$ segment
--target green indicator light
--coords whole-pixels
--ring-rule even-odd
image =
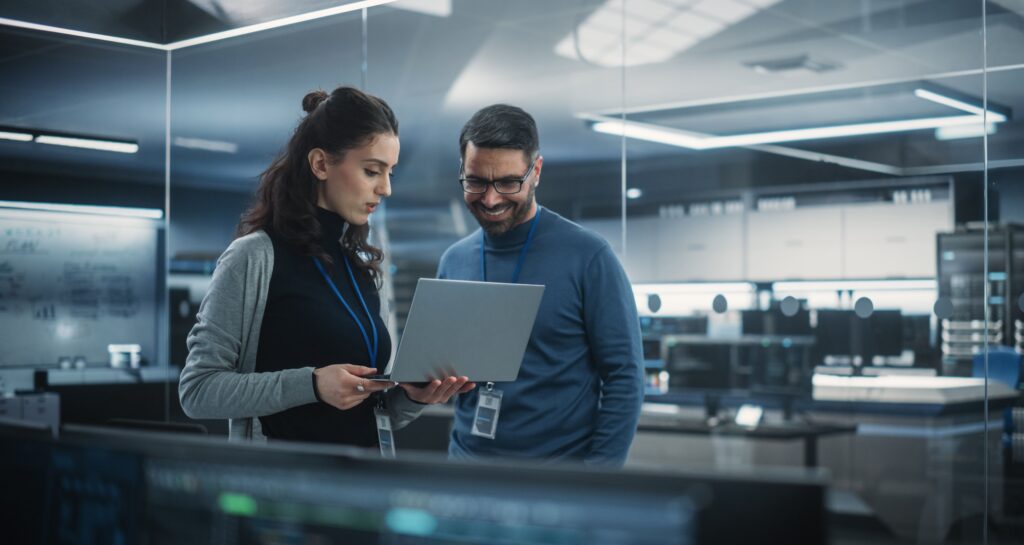
[[[225,492],[219,495],[219,504],[222,511],[230,515],[243,516],[255,516],[258,510],[257,503],[252,497],[244,494],[232,493]]]

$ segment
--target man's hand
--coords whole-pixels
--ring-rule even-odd
[[[318,394],[323,401],[340,410],[346,410],[356,406],[368,398],[372,393],[385,390],[391,387],[394,383],[388,382],[380,382],[363,379],[359,377],[376,374],[378,370],[374,368],[350,364],[335,364],[314,370]]]
[[[405,390],[408,397],[414,401],[425,404],[431,404],[446,403],[454,394],[467,392],[476,387],[476,383],[468,381],[468,377],[449,377],[442,379],[435,379],[423,386],[417,386],[407,383],[400,383],[399,386]]]

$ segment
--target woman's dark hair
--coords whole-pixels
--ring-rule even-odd
[[[383,100],[351,87],[339,87],[329,94],[321,90],[310,92],[302,99],[302,107],[306,113],[283,151],[260,177],[260,183],[250,207],[242,216],[236,236],[243,236],[261,229],[269,229],[307,255],[316,257],[330,266],[332,261],[320,244],[321,227],[316,210],[319,180],[314,176],[308,161],[308,152],[315,148],[323,149],[331,162],[342,160],[345,152],[365,145],[381,134],[398,134],[398,123],[392,110]],[[382,250],[368,244],[369,229],[367,225],[350,225],[342,239],[342,246],[357,267],[364,269],[379,283]]]

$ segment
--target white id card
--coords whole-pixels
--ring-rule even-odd
[[[503,393],[499,390],[480,390],[478,398],[478,404],[471,431],[472,435],[483,437],[489,439],[494,439],[496,435],[496,428],[499,416],[502,397]]]
[[[374,411],[380,449],[382,457],[392,459],[396,457],[396,454],[392,429],[389,415],[383,408],[377,408]]]

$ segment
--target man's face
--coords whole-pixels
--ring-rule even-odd
[[[491,236],[499,236],[531,218],[536,211],[535,196],[536,188],[539,184],[542,158],[538,158],[518,193],[510,194],[499,194],[492,184],[487,186],[486,193],[478,194],[464,193],[464,198],[468,208],[483,229]],[[530,167],[522,150],[508,149],[478,148],[470,141],[466,147],[463,166],[465,178],[489,181],[521,179]]]

